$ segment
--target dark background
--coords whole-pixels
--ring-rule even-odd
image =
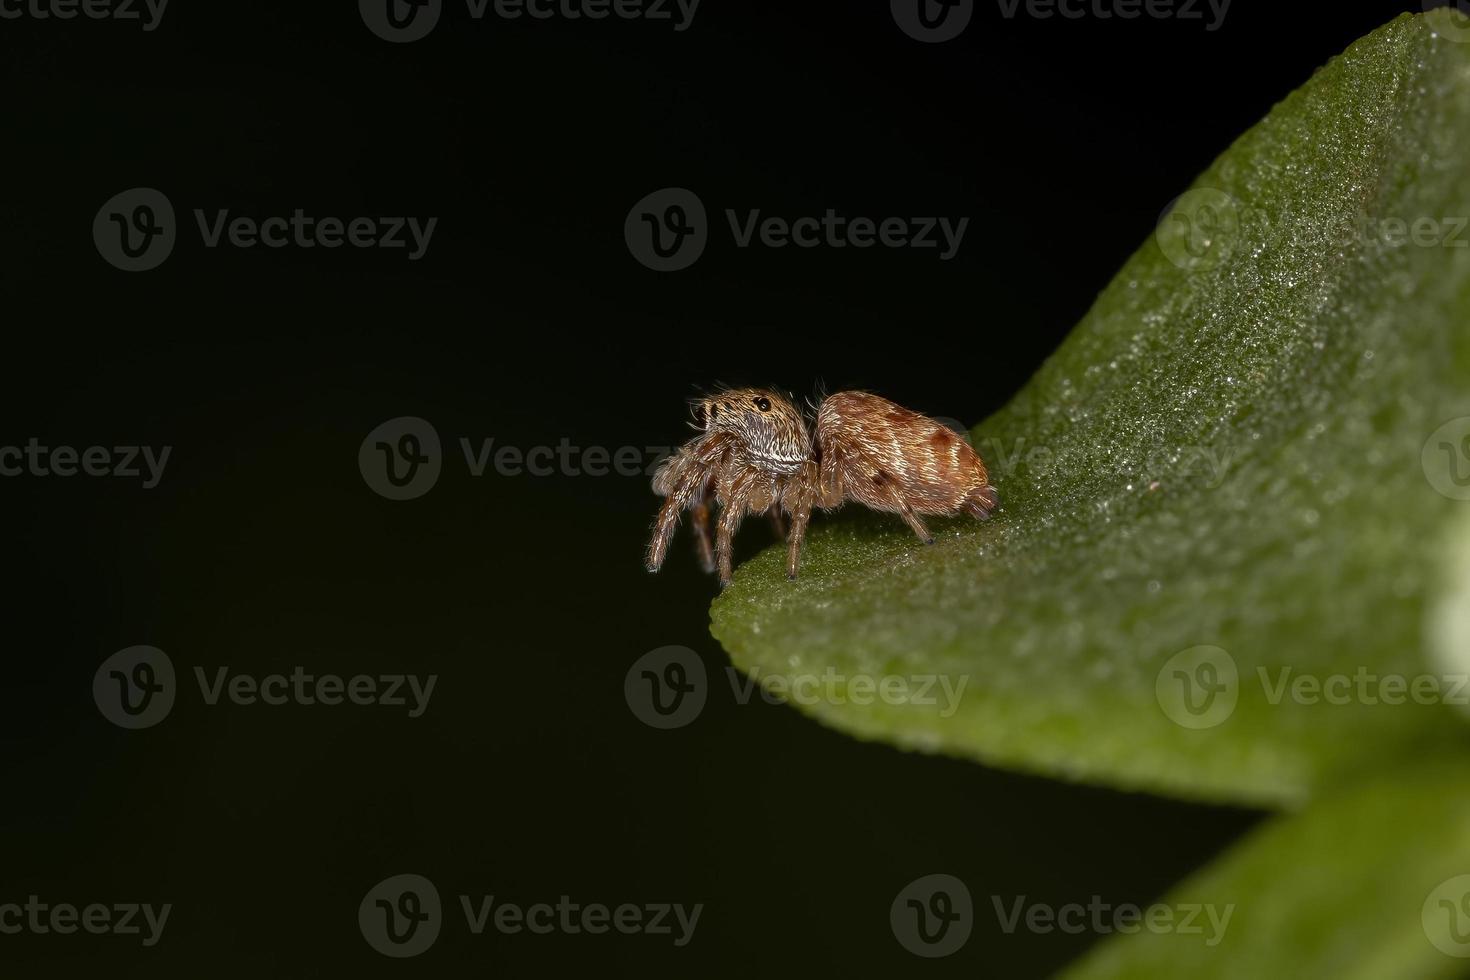
[[[161,486],[108,478],[0,478],[6,564],[0,901],[174,903],[158,947],[118,936],[0,936],[0,973],[144,976],[524,975],[552,967],[604,972],[1045,975],[1076,957],[1096,936],[1002,934],[988,898],[1145,904],[1243,834],[1261,816],[1051,782],[850,740],[779,706],[733,703],[707,623],[714,582],[698,573],[685,535],[657,578],[640,565],[655,501],[643,476],[469,476],[457,439],[509,445],[664,446],[687,437],[685,398],[715,382],[870,388],[916,409],[973,423],[1002,405],[1034,371],[1196,173],[1330,56],[1411,4],[1296,5],[1236,0],[1218,32],[1199,21],[1004,18],[986,1],[958,40],[926,46],[899,32],[885,3],[702,3],[689,30],[643,21],[472,21],[457,2],[425,41],[393,46],[369,34],[352,3],[236,5],[173,0],[156,32],[112,21],[0,21],[7,189],[0,212],[4,336],[0,445],[172,445]],[[203,248],[191,210],[252,214],[438,216],[427,257],[410,263],[402,251]],[[191,679],[194,666],[263,674],[302,665],[312,673],[438,673],[425,716],[390,708],[205,705]],[[457,907],[459,893],[513,902],[705,903],[692,944],[676,950],[667,936],[468,935]],[[961,252],[734,247],[723,208],[774,215],[969,216]],[[358,934],[356,906],[375,881],[405,871],[429,876],[450,908],[439,943],[415,961],[383,959]],[[977,903],[974,937],[948,961],[914,959],[888,931],[888,905],[907,881],[939,871],[965,879]],[[696,190],[716,221],[707,251],[689,270],[659,275],[632,260],[622,224],[635,200],[667,185]],[[694,648],[716,679],[707,709],[690,727],[661,733],[638,722],[623,699],[623,675],[641,654],[671,643]],[[370,492],[355,464],[359,442],[381,421],[406,414],[430,419],[445,442],[445,473],[426,497],[396,504]],[[91,701],[92,674],[107,655],[137,643],[167,650],[184,683],[171,717],[140,733],[114,728]],[[180,214],[180,243],[160,269],[128,275],[102,261],[89,229],[104,200],[136,185],[164,191]],[[756,526],[742,537],[743,556],[768,540]]]

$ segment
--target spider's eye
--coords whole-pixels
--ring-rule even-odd
[[[763,412],[768,412],[772,406],[768,398],[763,397],[756,397],[753,401],[757,408]]]

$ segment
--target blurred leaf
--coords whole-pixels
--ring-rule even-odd
[[[1348,793],[1319,800],[1300,813],[1276,818],[1212,866],[1156,903],[1172,910],[1172,922],[1183,924],[1191,906],[1202,908],[1193,918],[1203,930],[1198,933],[1170,928],[1160,911],[1154,931],[1146,927],[1126,935],[1113,929],[1111,915],[1101,919],[1111,936],[1064,974],[1068,980],[1283,977],[1299,980],[1392,980],[1464,976],[1470,966],[1470,819],[1470,771],[1458,760],[1424,765],[1354,784]]]
[[[741,668],[768,682],[820,678],[791,700],[822,721],[857,735],[1045,774],[1188,796],[1266,804],[1299,803],[1326,781],[1463,733],[1465,726],[1445,705],[1368,703],[1388,674],[1410,681],[1431,669],[1424,656],[1425,611],[1439,575],[1438,544],[1470,481],[1470,430],[1450,421],[1470,413],[1470,25],[1445,11],[1394,20],[1335,59],[1214,162],[1117,276],[1065,343],[1012,403],[973,431],[1005,506],[992,522],[933,519],[939,543],[923,548],[894,516],[846,514],[815,521],[799,581],[785,581],[778,547],[750,560],[712,608],[713,631]],[[1351,703],[1307,703],[1288,689],[1305,673]],[[979,307],[973,345],[976,386],[985,384],[985,333],[1002,328]],[[955,700],[922,685],[930,675],[964,687]],[[1074,237],[1058,246],[1087,247],[1085,206]],[[887,697],[857,686],[893,677]],[[927,350],[926,357],[963,356],[960,348]]]

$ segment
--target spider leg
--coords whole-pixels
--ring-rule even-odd
[[[738,479],[730,485],[722,505],[717,525],[716,544],[716,556],[721,588],[729,585],[733,577],[732,564],[733,538],[748,508],[752,489],[748,480]]]
[[[924,544],[934,544],[934,539],[912,504],[905,498],[899,485],[892,475],[857,458],[849,459],[834,448],[824,456],[819,490],[822,506],[830,507],[850,493],[850,488],[861,487],[862,493],[851,493],[852,498],[872,508],[896,512]]]
[[[817,474],[813,479],[818,505],[826,509],[833,509],[841,504],[846,494],[845,487],[845,471],[848,465],[844,455],[836,445],[824,445],[821,462]]]
[[[693,530],[696,550],[702,570],[712,574],[715,570],[715,565],[710,526],[710,508],[706,492],[701,494],[697,502],[693,503],[691,525]]]
[[[669,544],[675,532],[681,512],[692,505],[700,496],[700,492],[706,481],[706,475],[703,467],[695,465],[679,468],[681,472],[669,474],[663,485],[669,492],[656,520],[646,557],[646,568],[652,572],[658,571],[666,557]]]
[[[788,541],[787,577],[793,581],[797,576],[800,554],[803,546],[811,511],[810,503],[802,501],[792,513],[791,528]]]
[[[797,476],[784,497],[783,504],[792,518],[788,539],[787,578],[793,581],[797,576],[799,561],[815,497],[820,492],[817,467],[811,463]]]
[[[988,519],[990,515],[999,505],[999,495],[993,486],[987,485],[980,489],[971,492],[963,505],[965,510],[973,516],[983,520]]]
[[[787,535],[786,524],[781,512],[779,504],[773,503],[770,508],[766,511],[774,531],[778,539],[784,540]]]
[[[898,513],[924,544],[934,544],[934,539],[921,519],[911,506],[905,502],[900,502]]]

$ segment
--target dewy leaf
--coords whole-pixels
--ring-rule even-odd
[[[1470,773],[1461,760],[1441,760],[1369,778],[1342,794],[1317,801],[1300,813],[1279,817],[1137,917],[1121,906],[1111,906],[1087,917],[1088,924],[1108,937],[1064,975],[1065,980],[1175,980],[1179,978],[1288,977],[1298,980],[1400,980],[1464,976],[1470,955]]]
[[[1210,166],[1099,298],[1094,308],[1015,400],[972,432],[1005,503],[993,521],[934,520],[939,543],[923,548],[896,517],[845,515],[815,521],[800,580],[786,581],[777,547],[748,562],[712,608],[713,631],[742,669],[780,687],[802,710],[853,734],[1045,774],[1194,797],[1264,804],[1298,804],[1325,782],[1470,731],[1448,702],[1470,694],[1425,656],[1428,607],[1442,573],[1441,537],[1470,501],[1470,25],[1447,10],[1393,21],[1332,61]]]

